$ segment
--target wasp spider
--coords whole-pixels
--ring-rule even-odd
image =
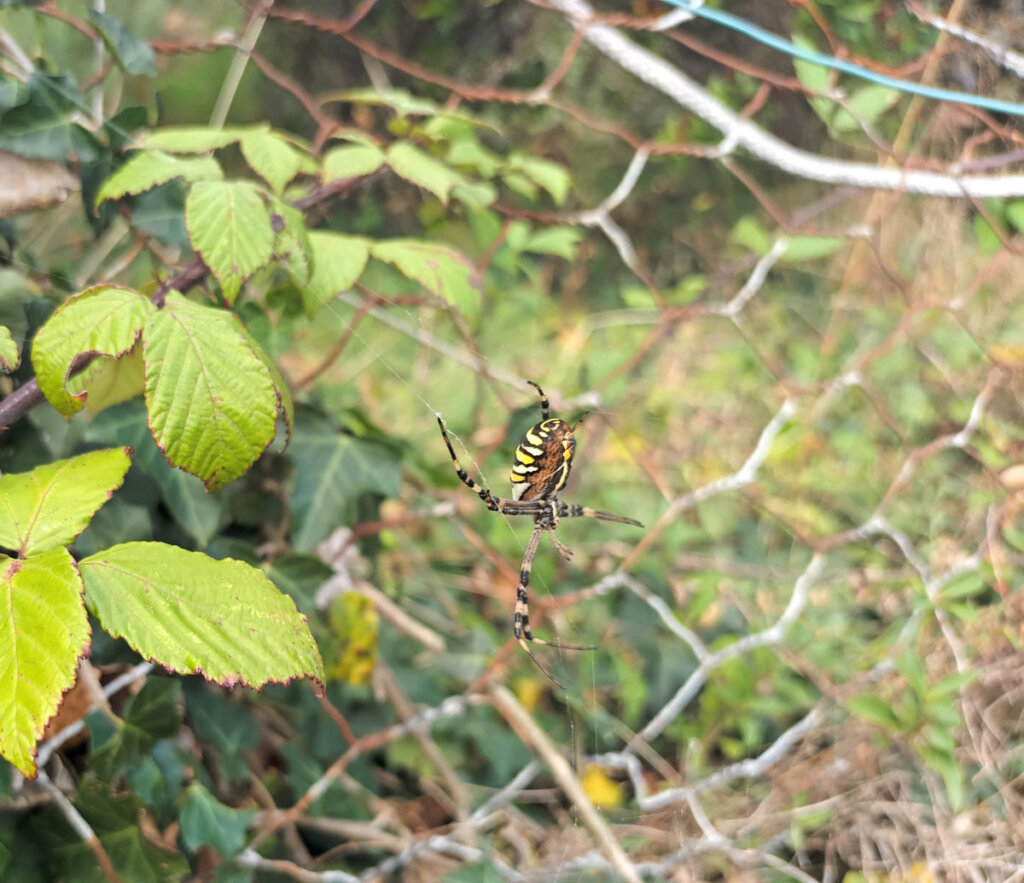
[[[510,499],[497,497],[474,481],[461,466],[440,416],[438,423],[458,476],[462,482],[476,493],[491,511],[511,516],[533,516],[535,526],[522,562],[513,620],[514,636],[520,645],[543,672],[558,686],[562,686],[537,659],[528,642],[566,649],[591,650],[596,648],[563,644],[536,638],[532,634],[529,621],[528,590],[531,571],[542,531],[547,531],[556,547],[566,558],[572,554],[557,538],[554,533],[562,517],[586,517],[638,526],[643,524],[633,519],[561,501],[558,496],[568,480],[576,447],[574,432],[583,421],[583,417],[571,425],[556,417],[551,417],[549,400],[538,384],[528,381],[540,394],[542,420],[527,431],[517,448],[511,472],[512,494]]]

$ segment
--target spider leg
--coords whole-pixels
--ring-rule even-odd
[[[613,522],[622,523],[643,527],[642,523],[634,519],[574,504],[569,504],[558,501],[558,517],[586,517]]]
[[[596,649],[596,647],[565,644],[534,638],[529,623],[528,589],[532,565],[538,548],[541,532],[553,529],[540,522],[535,527],[523,559],[514,612],[514,634],[517,641],[537,666],[555,685],[564,690],[565,686],[547,670],[534,653],[528,642],[564,649],[579,650],[583,651]]]
[[[454,465],[455,470],[461,481],[478,495],[488,508],[494,511],[500,511],[499,503],[489,490],[481,487],[469,476],[460,464],[440,416],[437,416],[438,424]]]
[[[541,398],[542,420],[548,419],[550,410],[550,404],[546,395],[540,386],[533,381],[527,380],[526,382],[535,388],[538,392]]]

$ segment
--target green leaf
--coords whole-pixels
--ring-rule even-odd
[[[0,546],[17,551],[22,556],[39,554],[68,544],[84,530],[95,513],[121,484],[130,465],[129,448],[113,448],[84,454],[68,459],[42,465],[26,473],[8,473],[0,477]]]
[[[199,478],[170,465],[156,445],[149,429],[145,406],[140,400],[113,407],[91,421],[86,429],[85,439],[93,443],[108,444],[121,441],[134,447],[133,464],[157,484],[163,501],[178,524],[193,537],[201,548],[209,544],[223,520],[227,499],[224,494],[208,494]]]
[[[150,45],[137,36],[121,21],[91,7],[88,11],[88,19],[94,26],[124,72],[130,74],[139,74],[151,77],[156,77],[155,55]]]
[[[944,677],[929,687],[925,695],[925,703],[928,705],[947,702],[959,693],[962,688],[976,679],[980,675],[980,671],[976,669],[969,669],[962,672],[954,672]]]
[[[120,357],[132,349],[139,337],[146,318],[156,310],[147,298],[129,289],[106,285],[100,285],[73,296],[55,310],[36,335],[32,345],[32,359],[40,389],[54,408],[67,417],[82,409],[87,396],[84,392],[69,394],[66,384],[76,358],[89,353]]]
[[[91,415],[96,415],[108,408],[142,395],[144,388],[144,366],[140,347],[136,345],[125,355],[118,359],[104,358],[95,360],[79,374],[68,380],[68,389],[73,395],[84,391],[87,395],[87,407]]]
[[[177,178],[190,182],[222,179],[223,175],[220,165],[211,157],[180,158],[167,153],[156,151],[143,151],[137,153],[128,160],[105,182],[96,195],[95,205],[99,206],[103,201],[117,199],[127,195],[138,194]]]
[[[341,432],[324,419],[305,416],[299,419],[290,452],[296,471],[294,488],[291,495],[291,509],[301,520],[293,536],[294,549],[301,551],[310,550],[331,533],[363,493],[374,492],[386,497],[397,497],[399,473],[395,456],[382,445]]]
[[[229,808],[215,799],[212,794],[197,781],[186,789],[186,795],[179,817],[182,838],[187,848],[194,853],[203,845],[212,846],[221,856],[227,858],[235,855],[245,846],[247,829],[256,814],[256,810],[241,810]]]
[[[304,217],[301,212],[276,198],[273,202],[272,224],[277,231],[274,252],[278,259],[279,266],[289,274],[301,290],[307,285],[312,269],[312,253]]]
[[[578,246],[583,238],[583,231],[575,227],[569,226],[554,226],[541,229],[531,235],[523,246],[521,251],[536,253],[557,255],[571,262],[575,259]]]
[[[884,727],[888,729],[898,731],[901,727],[900,720],[890,705],[874,694],[860,694],[852,697],[845,703],[849,711],[859,718]]]
[[[146,372],[146,402],[154,440],[172,464],[202,478],[210,492],[219,490],[245,473],[274,437],[279,400],[288,391],[275,388],[274,378],[237,317],[226,311],[196,304],[174,291],[166,298],[166,305],[146,326],[143,337]]]
[[[220,129],[204,127],[168,127],[155,130],[140,139],[142,147],[152,150],[162,150],[174,153],[203,153],[222,148],[240,140],[247,130],[240,128],[230,128]]]
[[[305,619],[290,598],[277,590],[263,572],[235,559],[218,560],[166,544],[136,542],[116,546],[80,561],[88,607],[111,635],[124,638],[135,651],[181,674],[199,674],[222,685],[244,684],[258,688],[270,682],[285,682],[306,676],[324,682],[323,665]]]
[[[1024,231],[1024,199],[1019,199],[1008,202],[1005,209],[1005,215],[1008,222],[1019,232]]]
[[[404,90],[394,89],[379,91],[372,87],[364,87],[329,94],[321,101],[328,102],[347,102],[391,107],[400,115],[432,115],[440,110],[440,106],[431,100],[419,98]]]
[[[793,262],[808,261],[827,257],[843,246],[845,240],[839,237],[817,236],[808,236],[801,235],[788,238],[785,251],[783,255],[783,260]]]
[[[275,238],[270,215],[257,187],[247,181],[202,181],[193,185],[186,200],[185,209],[186,225],[193,247],[220,283],[227,301],[233,303],[243,282],[272,259]]]
[[[433,193],[446,205],[452,188],[457,185],[470,183],[464,177],[441,161],[406,142],[397,142],[390,147],[387,153],[388,164],[399,176]]]
[[[333,148],[326,153],[324,157],[321,175],[324,185],[333,181],[360,177],[371,174],[385,164],[385,155],[380,148],[370,145],[351,145]]]
[[[758,219],[753,216],[748,215],[741,218],[736,224],[730,234],[730,240],[746,248],[760,256],[768,253],[771,246],[768,235]]]
[[[309,238],[313,260],[313,271],[308,284],[302,291],[303,301],[307,314],[311,314],[333,299],[337,293],[350,289],[362,274],[369,257],[369,242],[364,238],[323,231],[310,231]]]
[[[147,678],[141,690],[127,701],[120,720],[111,727],[109,718],[101,712],[89,720],[92,752],[95,768],[107,781],[134,769],[143,762],[159,739],[171,737],[177,733],[181,724],[181,685],[179,681],[165,677],[152,676]]]
[[[918,752],[927,765],[938,772],[942,777],[951,809],[955,813],[961,812],[964,805],[964,792],[963,773],[956,759],[955,755],[951,752],[937,750],[929,746],[918,747]]]
[[[282,137],[269,131],[261,129],[256,129],[245,132],[241,139],[241,150],[249,166],[267,182],[275,193],[280,193],[283,189],[299,172],[302,164],[302,155]]]
[[[82,601],[82,580],[66,548],[56,548],[39,555],[23,559],[11,559],[0,555],[0,607],[5,613],[0,619],[0,754],[27,776],[35,777],[36,746],[49,719],[57,712],[63,693],[73,685],[79,658],[85,655],[92,634]]]
[[[404,275],[419,283],[431,293],[443,299],[458,310],[469,320],[474,320],[479,313],[481,298],[481,286],[479,274],[471,262],[463,255],[453,249],[430,242],[408,239],[394,239],[371,243],[371,256],[394,266]]]
[[[562,165],[556,162],[542,158],[520,154],[514,154],[509,157],[508,168],[512,171],[520,173],[544,189],[550,194],[555,204],[560,206],[564,203],[571,185],[571,176],[568,170]]]
[[[8,327],[0,324],[0,370],[6,373],[10,373],[17,369],[20,363],[20,350]]]
[[[898,102],[900,94],[897,90],[877,84],[868,84],[853,91],[846,100],[844,106],[839,107],[831,121],[834,132],[845,133],[860,131],[863,125],[872,125],[884,113]]]

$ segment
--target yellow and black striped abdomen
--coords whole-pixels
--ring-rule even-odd
[[[569,476],[576,444],[571,427],[561,419],[550,418],[532,427],[526,434],[516,450],[510,478],[512,483],[512,498],[516,500],[550,499],[564,487]]]

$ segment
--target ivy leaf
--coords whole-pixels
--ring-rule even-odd
[[[205,547],[212,539],[221,524],[226,504],[225,495],[207,494],[202,481],[195,476],[171,466],[156,446],[149,428],[144,404],[139,400],[114,407],[91,421],[86,429],[85,439],[93,443],[106,444],[121,441],[131,445],[133,449],[133,465],[156,483],[165,504],[176,522],[196,540],[200,547]]]
[[[360,177],[371,174],[385,164],[385,154],[375,145],[350,145],[330,149],[324,157],[321,174],[322,182],[326,185],[332,181]]]
[[[92,754],[96,770],[108,781],[139,766],[146,758],[158,739],[172,737],[180,728],[182,716],[180,710],[182,689],[180,682],[171,678],[151,676],[147,678],[141,690],[129,699],[119,720],[113,723],[102,711],[89,718]]]
[[[124,163],[102,186],[96,196],[95,203],[97,207],[105,200],[115,200],[125,196],[138,194],[177,178],[192,182],[204,180],[221,180],[223,175],[220,165],[211,157],[180,158],[167,153],[156,151],[143,151],[137,153]]]
[[[301,154],[279,135],[264,129],[254,129],[243,133],[240,144],[242,153],[250,167],[267,182],[275,193],[279,194],[283,189],[300,171],[303,159]]]
[[[137,36],[121,21],[91,7],[88,11],[88,19],[94,26],[124,72],[130,74],[139,74],[151,77],[156,77],[155,55],[150,45]]]
[[[137,292],[116,286],[102,285],[87,290],[70,298],[55,310],[36,335],[32,345],[32,359],[40,389],[54,408],[63,415],[69,416],[82,409],[87,396],[85,392],[69,393],[66,384],[76,358],[84,354],[97,354],[120,357],[132,349],[139,337],[146,319],[155,309],[149,300]]]
[[[481,297],[481,284],[479,274],[474,266],[465,256],[451,248],[413,239],[394,239],[371,244],[371,256],[392,265],[405,276],[419,283],[431,293],[441,298],[457,309],[471,322],[479,313]]]
[[[141,138],[141,146],[150,150],[161,150],[173,153],[204,153],[225,147],[240,140],[247,130],[239,128],[179,127],[167,127],[150,132]]]
[[[14,339],[8,327],[0,324],[0,370],[6,373],[10,373],[17,369],[20,363],[20,352],[18,344]]]
[[[273,377],[238,318],[229,312],[191,302],[175,291],[166,298],[165,307],[146,324],[143,340],[146,375],[146,402],[154,440],[172,464],[202,478],[210,492],[219,490],[246,472],[273,438],[280,399],[287,391],[276,389]]]
[[[304,617],[298,612],[292,599],[278,591],[263,572],[240,561],[211,559],[203,554],[160,543],[135,542],[115,546],[82,560],[79,565],[86,588],[86,603],[109,634],[124,638],[135,651],[181,674],[201,674],[207,679],[229,687],[240,683],[258,688],[268,683],[307,677],[324,682],[323,664]]]
[[[67,549],[60,547],[30,558],[13,559],[0,556],[0,606],[6,613],[0,620],[0,754],[28,777],[36,775],[36,746],[49,719],[57,712],[63,693],[73,685],[79,658],[84,656],[92,635],[82,600],[82,580]]]
[[[313,261],[313,270],[307,286],[302,290],[303,302],[307,314],[312,314],[331,300],[337,293],[350,289],[362,274],[369,257],[369,242],[364,238],[323,231],[310,231],[309,238]]]
[[[275,238],[270,215],[257,187],[248,181],[202,181],[193,185],[186,200],[185,209],[186,226],[193,247],[220,283],[227,303],[233,303],[243,282],[272,259]]]
[[[228,858],[237,854],[245,844],[245,834],[257,811],[232,809],[219,802],[211,793],[198,782],[193,782],[185,792],[185,798],[179,817],[183,841],[190,851],[195,852],[203,845],[210,845],[223,857]]]
[[[70,543],[86,528],[95,513],[121,484],[130,465],[130,448],[114,448],[82,454],[76,457],[42,465],[26,473],[8,473],[0,477],[0,546],[16,551],[22,556],[36,555]]]
[[[449,194],[454,186],[462,184],[470,185],[469,181],[441,161],[406,142],[398,142],[391,146],[387,153],[388,164],[401,177],[435,194],[447,206]]]
[[[385,497],[396,497],[398,493],[398,464],[394,455],[383,445],[339,431],[326,419],[304,414],[298,421],[290,452],[296,471],[294,488],[291,495],[291,511],[299,515],[301,521],[293,537],[294,547],[300,551],[310,550],[326,537],[350,510],[360,495],[367,492],[375,492]]]

